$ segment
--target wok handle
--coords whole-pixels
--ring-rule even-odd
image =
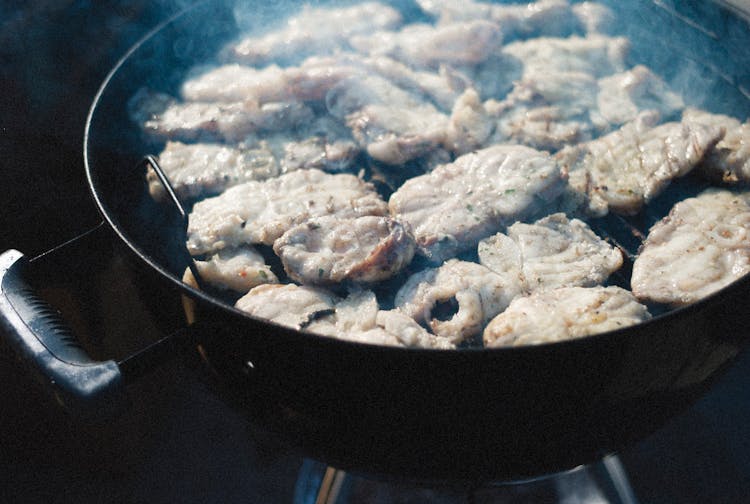
[[[117,363],[111,360],[99,362],[92,360],[83,349],[58,313],[36,293],[28,279],[31,262],[17,250],[8,250],[0,255],[0,337],[15,353],[18,360],[26,366],[43,387],[51,392],[55,400],[74,417],[90,420],[106,418],[124,404],[125,398],[122,376]]]

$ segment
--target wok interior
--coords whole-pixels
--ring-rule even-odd
[[[142,155],[160,152],[164,144],[146,142],[137,127],[127,117],[124,102],[143,86],[177,96],[179,86],[193,68],[213,60],[224,45],[251,27],[263,30],[264,24],[288,14],[288,5],[252,5],[211,3],[190,9],[143,42],[120,66],[106,85],[95,107],[88,130],[87,155],[93,187],[116,227],[122,231],[153,264],[161,268],[175,281],[180,281],[186,265],[182,224],[175,216],[173,209],[154,203],[148,195],[143,175],[135,167]],[[616,12],[619,21],[613,35],[626,35],[632,42],[629,63],[646,65],[664,78],[677,93],[683,96],[686,105],[743,118],[750,116],[750,100],[743,84],[747,80],[748,56],[742,49],[748,39],[746,22],[711,4],[670,6],[660,2],[604,2]],[[673,182],[674,186],[636,217],[627,219],[627,226],[615,219],[605,219],[598,225],[633,252],[638,248],[630,227],[645,233],[650,225],[666,214],[674,202],[697,193],[703,187],[693,176]],[[419,10],[410,1],[394,5],[403,12],[407,23]],[[624,271],[610,281],[615,284],[627,284]],[[247,16],[247,9],[252,9],[254,16]],[[656,315],[664,309],[656,306]]]
[[[594,460],[648,434],[698,396],[743,344],[743,333],[733,329],[750,324],[743,308],[747,281],[716,298],[680,310],[679,317],[658,317],[642,327],[609,336],[510,351],[426,352],[354,345],[263,325],[230,309],[210,312],[206,318],[217,336],[204,344],[213,367],[229,376],[233,398],[256,417],[304,450],[336,465],[379,473],[431,479],[514,479],[566,468]],[[184,272],[184,232],[178,218],[150,198],[143,171],[135,168],[143,154],[158,152],[162,145],[145,145],[137,127],[126,116],[125,101],[143,86],[174,94],[192,66],[208,60],[242,29],[230,4],[201,4],[148,38],[120,66],[105,85],[92,112],[85,153],[93,190],[105,215],[137,252],[176,284]],[[750,116],[750,104],[745,87],[750,69],[750,32],[745,21],[705,1],[665,8],[663,2],[610,2],[605,2],[624,19],[616,31],[632,39],[631,62],[647,64],[684,96],[687,104],[742,118]],[[259,25],[289,6],[253,5]],[[650,207],[649,219],[666,214],[674,200],[666,196]],[[674,186],[683,196],[697,191],[688,179]],[[249,358],[256,365],[256,375],[246,373]],[[627,228],[613,231],[628,236]],[[404,12],[416,12],[409,3]]]

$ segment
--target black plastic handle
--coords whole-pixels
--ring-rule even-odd
[[[75,417],[90,419],[106,418],[125,404],[125,397],[122,376],[117,363],[111,360],[99,362],[93,361],[80,346],[57,312],[37,295],[27,279],[28,260],[17,250],[9,250],[0,255],[0,335],[43,386],[51,391],[58,403]]]

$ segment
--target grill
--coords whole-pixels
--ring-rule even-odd
[[[157,320],[157,325],[164,328],[167,333],[175,327],[169,327],[179,325],[178,321],[180,313],[180,308],[172,310],[174,307],[166,306],[167,304],[179,304],[179,296],[175,297],[174,294],[175,289],[173,285],[166,283],[162,279],[154,283],[146,283],[146,287],[142,286],[138,287],[138,294],[139,302],[145,304],[144,313],[149,314],[145,316]],[[83,250],[75,251],[76,245],[63,247],[62,249],[45,254],[38,259],[33,261],[35,266],[39,268],[37,272],[32,274],[29,280],[32,284],[32,286],[45,291],[54,290],[47,278],[54,277],[56,272],[54,259],[56,255],[74,256],[78,255],[82,258],[88,256],[87,251],[93,246],[104,249],[111,245],[108,237],[100,241],[101,236],[81,241],[79,247]],[[647,219],[636,220],[632,219],[625,219],[625,223],[618,218],[605,219],[601,224],[597,223],[597,228],[606,231],[612,241],[627,250],[632,254],[636,251],[640,237],[638,233],[643,233],[655,219],[666,213],[662,211],[655,211],[653,215],[649,215]],[[233,348],[233,344],[225,345],[217,345],[212,337],[205,341],[200,341],[201,344],[199,349],[214,368],[223,368],[222,364],[226,364],[227,369],[232,369],[239,373],[244,373],[247,377],[248,373],[248,367],[247,362],[255,363],[255,361],[248,361],[244,355],[235,355],[235,351],[239,350],[239,346]],[[108,183],[96,182],[102,184],[104,198],[107,202],[107,207],[115,212],[125,211],[123,209],[130,200],[128,198],[134,195],[138,197],[137,193],[129,194],[126,192],[130,189],[127,184],[121,185],[122,180],[115,180],[114,182]],[[140,355],[133,352],[127,351],[121,352],[123,357],[118,359],[124,374],[128,374],[130,370],[134,370],[141,367],[145,368],[151,367],[142,363],[145,361],[137,356],[151,355],[156,356],[161,352],[170,353],[167,341],[175,341],[173,340],[168,340],[160,344],[158,343],[152,347],[146,347]],[[125,164],[121,164],[124,158],[127,162],[127,166],[134,166],[138,159],[130,159],[140,154],[133,153],[126,138],[122,144],[116,144],[113,148],[111,143],[103,143],[98,146],[107,146],[107,150],[115,149],[115,152],[104,153],[97,151],[96,155],[98,160],[110,160],[115,161],[118,165],[125,166]],[[126,232],[135,234],[142,233],[148,233],[148,230],[144,231],[140,226],[140,222],[136,219],[131,223],[126,225],[133,227]],[[741,87],[741,77],[729,75],[724,82]],[[127,249],[117,252],[119,258],[124,258],[129,261],[133,253]],[[116,190],[123,189],[124,186],[126,197],[120,200],[112,196]],[[668,403],[675,397],[653,397],[654,402]],[[343,487],[347,480],[347,478],[337,477],[334,475],[328,477],[335,483],[339,481]],[[79,260],[72,269],[89,269],[85,261]],[[732,343],[732,334],[726,336],[726,340],[727,346],[722,347],[729,353],[732,353],[729,343]],[[162,250],[155,246],[155,250],[147,250],[146,257],[163,253]],[[293,405],[300,406],[294,401],[298,401],[300,397],[282,397]],[[67,312],[75,310],[64,310],[67,319],[75,322],[76,316]],[[292,341],[307,341],[301,340],[296,335],[292,335],[290,340],[284,340],[283,346]],[[102,351],[100,355],[96,355],[96,348],[94,348],[94,355],[98,358],[110,358],[107,352]],[[180,265],[178,260],[171,264],[174,268],[174,272],[178,272],[184,264]],[[690,366],[677,371],[676,376],[684,376],[686,371],[690,371]],[[706,356],[721,360],[721,355],[709,351]],[[704,28],[702,32],[710,34],[720,31],[714,28]],[[135,278],[142,277],[142,268],[136,268]],[[701,390],[691,390],[689,395],[693,398],[693,393],[700,393],[703,387],[697,387]],[[679,398],[676,402],[680,404],[680,408],[674,408],[681,410],[684,398]],[[312,351],[311,355],[315,355],[318,350],[313,343],[313,350],[306,349]],[[195,341],[186,338],[182,338],[193,344],[186,345],[192,348]],[[251,376],[243,379],[250,381],[259,379],[256,377]],[[384,355],[376,352],[372,357],[376,359]],[[653,422],[661,424],[662,419],[652,418]],[[287,410],[287,414],[296,414],[301,411],[291,411]],[[641,403],[640,407],[648,407],[651,405]],[[107,133],[106,129],[100,133],[105,137]],[[146,268],[148,274],[153,275],[153,271]],[[119,145],[123,145],[124,153],[120,151]],[[604,431],[595,433],[595,435],[604,435]],[[247,399],[246,397],[239,397],[240,402]],[[659,4],[658,8],[664,10],[663,4]],[[725,104],[722,106],[731,108],[731,104]],[[164,302],[165,298],[171,300],[169,303]],[[138,374],[134,372],[129,375],[132,377]],[[54,294],[54,292],[45,292],[45,296],[48,294]],[[356,350],[346,349],[346,353]],[[218,350],[220,358],[215,358]],[[223,414],[231,416],[232,413],[227,412]],[[648,426],[645,430],[651,430],[652,426]],[[269,413],[273,413],[273,408],[270,408]],[[636,436],[634,433],[634,437],[640,437],[641,432]],[[67,339],[63,342],[67,347]],[[633,387],[636,387],[637,383],[632,383]],[[125,85],[123,82],[115,85]],[[298,458],[297,461],[292,464],[299,464]],[[688,192],[695,189],[686,189]],[[152,289],[155,284],[158,288]],[[41,266],[48,263],[47,267]],[[157,274],[154,276],[158,277],[161,275]],[[90,347],[88,352],[92,353]],[[115,113],[113,117],[118,117]],[[117,206],[122,204],[122,208]],[[136,259],[136,263],[141,265]],[[90,269],[95,269],[92,265]],[[50,318],[45,315],[45,319]],[[94,235],[99,234],[96,231]],[[46,296],[55,298],[55,296]],[[81,324],[72,324],[75,326]],[[89,344],[84,346],[93,346]],[[467,357],[468,360],[473,357]],[[164,296],[166,291],[167,297]],[[149,290],[153,291],[149,294]],[[233,370],[230,374],[234,374]],[[307,465],[307,469],[311,468]],[[266,378],[261,377],[261,380]],[[265,412],[258,412],[262,414]],[[294,472],[294,470],[288,470]]]

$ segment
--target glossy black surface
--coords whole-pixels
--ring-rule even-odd
[[[142,174],[132,170],[144,146],[124,114],[123,103],[143,82],[169,90],[178,81],[195,56],[168,42],[189,35],[200,37],[198,60],[234,31],[230,21],[207,33],[201,15],[171,24],[129,57],[104,89],[90,122],[87,167],[94,194],[105,215],[134,253],[197,302],[202,348],[236,403],[264,426],[312,454],[346,468],[425,479],[497,480],[518,478],[562,469],[598,458],[641,439],[694,401],[733,359],[747,342],[750,316],[745,309],[750,279],[745,279],[705,301],[637,327],[578,341],[523,349],[441,352],[372,347],[318,338],[255,321],[205,295],[179,285],[178,279],[185,266],[174,259],[182,237],[160,221],[160,211],[146,196]],[[741,55],[729,49],[748,45],[750,32],[735,29],[743,23],[725,13],[705,7],[688,8],[681,16],[700,15],[700,23],[711,25],[710,33],[728,33],[727,38],[715,38],[682,21],[675,28],[679,35],[663,46],[670,60],[696,67],[704,93],[699,102],[716,97],[714,109],[742,114],[749,106],[736,86],[745,78]],[[645,38],[634,50],[634,57],[655,65],[666,60],[650,50],[665,32],[649,32],[649,25],[674,16],[647,2],[638,14],[642,24],[625,26]],[[169,62],[167,74],[150,71],[154,61]],[[222,17],[228,14],[220,8],[202,16]],[[681,66],[670,64],[671,76]],[[714,56],[695,59],[703,51]]]

